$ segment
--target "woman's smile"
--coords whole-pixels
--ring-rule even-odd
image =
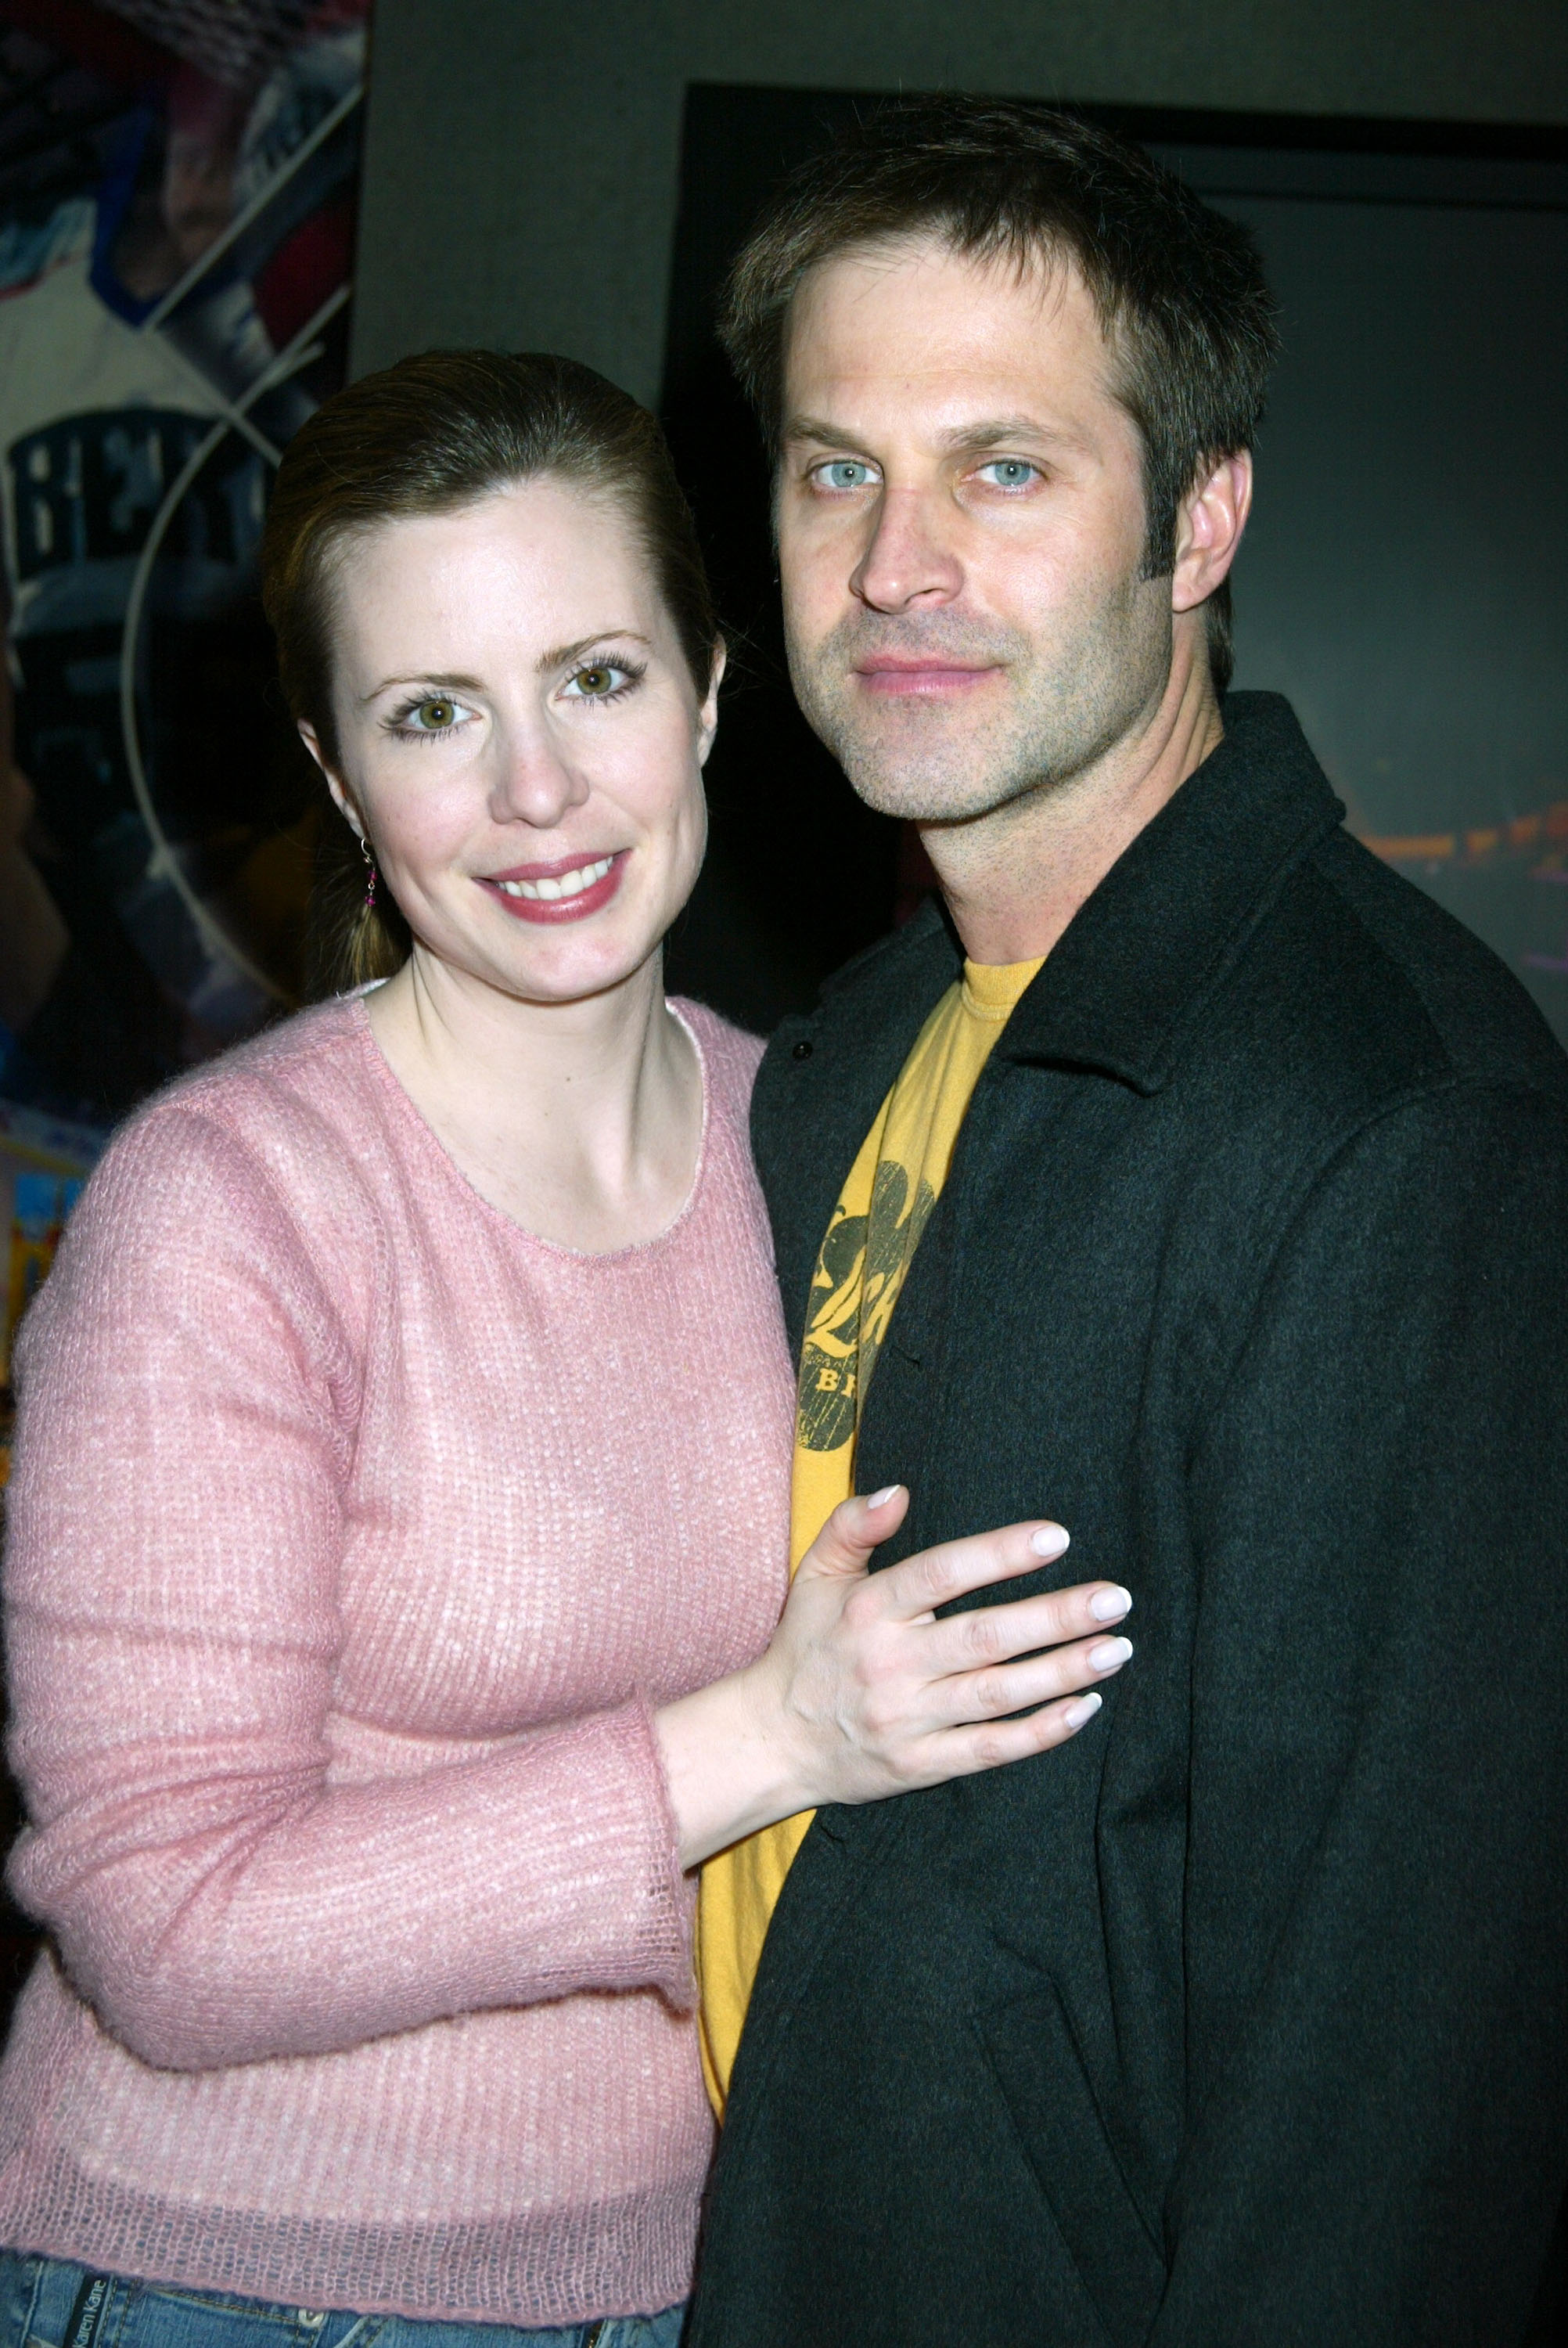
[[[588,858],[579,855],[517,868],[503,874],[480,877],[480,886],[492,894],[508,914],[528,922],[558,923],[588,918],[610,904],[619,889],[630,850],[622,850]]]

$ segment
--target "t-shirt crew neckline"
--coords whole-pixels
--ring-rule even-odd
[[[964,1010],[976,1017],[1000,1022],[1009,1018],[1027,988],[1043,965],[1044,956],[1004,965],[986,965],[965,960],[961,985]]]
[[[712,1087],[706,1051],[693,1025],[675,1003],[666,996],[665,1004],[691,1041],[697,1058],[702,1098],[702,1123],[696,1163],[687,1196],[669,1224],[651,1238],[611,1251],[578,1250],[530,1231],[485,1196],[461,1167],[400,1082],[375,1037],[368,1016],[367,995],[375,989],[374,983],[340,998],[372,1066],[376,1081],[393,1100],[395,1115],[419,1136],[418,1147],[436,1156],[446,1171],[469,1195],[482,1213],[530,1247],[567,1262],[596,1266],[613,1266],[645,1257],[671,1244],[695,1212],[707,1176],[712,1111]]]

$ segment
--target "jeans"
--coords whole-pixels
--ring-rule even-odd
[[[525,2330],[502,2324],[415,2320],[400,2316],[309,2310],[90,2271],[66,2260],[0,2250],[0,2348],[677,2348],[685,2310],[680,2305],[650,2316],[622,2317],[556,2328]]]

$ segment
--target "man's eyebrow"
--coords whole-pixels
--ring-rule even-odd
[[[968,454],[1011,443],[1031,442],[1037,445],[1078,447],[1082,445],[1073,434],[1024,414],[977,420],[938,436],[941,446],[954,453]]]
[[[938,445],[947,453],[970,454],[1011,443],[1029,442],[1038,445],[1077,448],[1083,445],[1074,434],[1026,414],[979,419],[938,435]],[[788,419],[780,437],[784,444],[841,448],[874,462],[869,447],[854,433],[823,419],[802,416]]]
[[[810,443],[821,446],[849,448],[863,456],[870,455],[866,447],[855,434],[832,423],[807,417],[796,417],[787,419],[779,437],[783,444]]]
[[[367,704],[395,687],[425,687],[443,692],[477,692],[483,689],[480,679],[467,675],[420,672],[410,675],[395,675],[384,679],[360,698],[362,705]]]

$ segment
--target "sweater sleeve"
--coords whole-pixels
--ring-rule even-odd
[[[1568,1117],[1560,1100],[1503,1087],[1456,1089],[1404,1106],[1356,1140],[1324,1174],[1274,1266],[1224,1401],[1205,1431],[1192,1485],[1203,1575],[1187,1883],[1189,2132],[1165,2213],[1171,2276],[1151,2348],[1218,2348],[1225,2343],[1472,2343],[1521,2336],[1567,2164],[1561,2048],[1568,2004],[1568,1468],[1562,1435],[1568,1412]]]
[[[141,1119],[116,1141],[79,1208],[19,1344],[19,1416],[5,1574],[13,1756],[29,1818],[10,1866],[15,1896],[50,1928],[74,1982],[114,2034],[147,2063],[186,2070],[339,2050],[442,2018],[591,1990],[657,1987],[678,2007],[691,2004],[690,1902],[650,1716],[640,1700],[498,1741],[458,1761],[349,1785],[332,1782],[329,1735],[341,1628],[341,1498],[352,1457],[359,1370],[304,1237],[265,1164],[220,1124],[175,1102]]]

